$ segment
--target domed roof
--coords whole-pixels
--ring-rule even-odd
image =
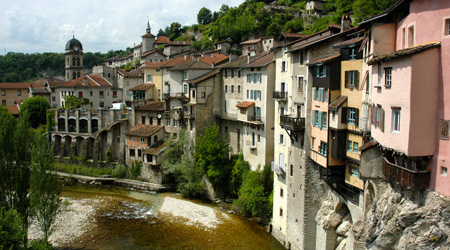
[[[76,46],[80,48],[81,49],[83,49],[81,42],[73,37],[73,38],[69,40],[66,44],[65,49],[68,50],[74,48]]]

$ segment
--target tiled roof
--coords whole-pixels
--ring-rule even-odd
[[[135,109],[138,111],[164,111],[164,103],[162,102],[155,102],[154,103],[146,104]]]
[[[286,33],[282,32],[282,36],[283,36],[287,38],[299,38],[297,39],[308,37],[306,36],[310,36],[305,34],[291,33]]]
[[[328,26],[328,28],[332,28],[341,29],[341,25],[337,25],[337,24],[330,23]]]
[[[256,58],[260,57],[263,54],[258,54],[254,56],[251,56],[243,55],[236,58],[231,61],[218,66],[218,68],[239,68],[247,64],[247,63],[252,61]]]
[[[138,48],[142,47],[142,44],[138,44],[138,45],[133,48]]]
[[[362,41],[366,37],[362,36],[360,37],[354,38],[349,40],[338,43],[333,45],[333,47],[339,48],[342,47],[347,47],[345,46],[356,44]]]
[[[146,84],[142,84],[132,88],[129,89],[132,91],[145,91],[155,86],[155,84],[151,83],[144,83]]]
[[[171,43],[170,39],[166,36],[158,36],[158,37],[155,42],[157,44],[166,44]]]
[[[144,53],[141,57],[145,57],[152,54],[156,53],[160,53],[160,54],[164,55],[160,50],[156,49],[151,49],[153,50],[150,50]]]
[[[6,107],[8,111],[12,113],[14,115],[18,115],[19,113],[19,109],[16,105],[14,106],[8,106]]]
[[[248,68],[253,67],[264,67],[268,65],[269,63],[274,62],[274,54],[272,53],[268,53],[256,59],[248,64],[242,67]]]
[[[141,36],[142,37],[156,37],[154,35],[150,33],[147,33]]]
[[[38,79],[33,82],[33,87],[37,84],[44,86],[44,85],[47,81],[48,83],[50,86],[50,87],[54,87],[59,85],[63,83],[66,83],[65,79],[62,77],[51,77],[48,79],[44,78],[40,78]]]
[[[209,56],[202,56],[204,57],[199,56],[196,61],[193,61],[193,60],[192,56],[185,56],[187,57],[182,56],[174,58],[165,62],[164,63],[161,67],[166,68],[170,68],[178,66],[179,66],[181,67],[176,69],[183,69],[184,66],[186,68],[199,67],[203,69],[206,65],[197,64],[192,62],[201,62],[208,65],[208,68],[211,68],[212,63],[217,64],[218,64],[228,59],[228,56],[223,55],[219,54],[213,54]]]
[[[241,108],[248,108],[254,105],[255,103],[256,102],[243,101],[236,105],[236,107]]]
[[[164,141],[161,141],[153,145],[149,148],[144,151],[143,154],[156,155],[160,154],[166,148],[166,144],[165,146]]]
[[[194,79],[188,81],[186,82],[191,83],[195,84],[199,83],[216,75],[220,72],[220,69],[215,69],[217,70],[212,70],[212,71],[198,77]]]
[[[378,144],[378,142],[374,140],[371,141],[365,144],[360,147],[359,148],[359,149],[361,152],[374,146]]]
[[[63,84],[62,84],[57,87],[82,87],[80,86],[87,87],[112,87],[112,84],[107,80],[106,79],[99,75],[85,75]]]
[[[159,68],[167,62],[145,62],[143,66],[141,67],[146,68]]]
[[[0,83],[0,89],[28,89],[32,84],[27,82],[24,82],[20,83]]]
[[[322,63],[326,63],[331,61],[341,56],[339,55],[341,54],[335,54],[337,55],[333,55],[318,59],[315,60],[307,64],[309,66]]]
[[[188,62],[188,61],[183,64],[175,66],[176,67],[171,68],[171,70],[178,70],[195,69],[211,69],[211,65],[208,64],[202,61],[192,61]]]
[[[127,131],[123,133],[129,136],[135,136],[148,137],[154,134],[165,127],[161,126],[149,125],[144,125],[140,124],[142,125],[137,125],[128,131]]]
[[[391,52],[377,57],[372,59],[367,62],[370,65],[377,64],[377,63],[389,61],[397,59],[403,57],[412,55],[432,48],[438,47],[440,46],[440,42],[429,42],[431,43],[427,43],[414,46],[409,48]]]
[[[261,38],[257,39],[249,40],[239,43],[242,45],[248,44],[252,44],[256,43],[261,42]]]
[[[346,101],[347,100],[347,96],[340,96],[338,97],[334,100],[333,100],[329,106],[329,110],[333,111],[337,111]]]
[[[199,60],[204,62],[210,65],[215,64],[219,64],[227,60],[228,60],[228,56],[221,54],[211,54],[211,55],[200,57],[198,57]]]

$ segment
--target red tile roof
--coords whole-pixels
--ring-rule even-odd
[[[166,44],[171,43],[170,39],[166,36],[160,36],[156,39],[155,43],[158,44]]]
[[[257,39],[249,40],[239,43],[242,45],[248,44],[252,44],[257,43],[261,41],[261,38]]]
[[[160,154],[166,147],[166,146],[162,141],[158,143],[154,145],[153,145],[149,148],[144,151],[143,154],[156,155]]]
[[[149,83],[151,84],[147,83],[144,83],[146,84],[142,84],[132,88],[129,89],[132,91],[145,91],[155,86],[155,84]]]
[[[272,53],[268,53],[256,59],[248,64],[244,66],[244,68],[257,67],[264,67],[268,65],[269,63],[274,62],[274,54]]]
[[[213,63],[216,65],[228,60],[228,56],[221,54],[212,54],[210,55],[197,58],[199,59],[199,60],[204,62],[210,65],[214,64]]]
[[[18,115],[19,113],[19,108],[16,106],[8,106],[5,108],[7,108],[9,112],[10,112],[14,115]]]
[[[236,105],[236,107],[241,108],[248,108],[254,105],[256,103],[254,102],[243,101]]]
[[[167,62],[145,62],[143,66],[141,67],[146,68],[159,68]]]
[[[99,75],[85,75],[63,84],[59,85],[59,87],[82,87],[80,86],[87,87],[112,87],[112,84],[107,80],[101,76]]]
[[[32,84],[27,82],[24,82],[20,83],[0,83],[0,89],[28,89]]]
[[[154,35],[150,33],[147,33],[141,36],[142,37],[156,37]]]
[[[150,136],[154,134],[165,127],[162,126],[148,125],[137,125],[130,130],[123,133],[129,136],[137,136],[146,137]]]
[[[334,100],[333,100],[329,106],[329,110],[336,111],[344,104],[347,99],[347,96],[340,96],[338,97]]]

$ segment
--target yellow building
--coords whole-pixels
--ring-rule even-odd
[[[144,84],[149,84],[152,86],[146,91],[146,95],[149,94],[148,98],[145,99],[153,99],[156,101],[161,101],[162,99],[163,92],[162,73],[161,66],[166,62],[146,62],[143,67],[144,69]]]

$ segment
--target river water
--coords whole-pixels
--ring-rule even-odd
[[[108,186],[77,185],[63,187],[62,199],[90,201],[95,205],[95,212],[93,218],[89,218],[89,230],[63,249],[259,249],[284,249],[282,245],[269,234],[264,227],[221,208],[220,206],[194,201],[186,200],[174,193],[165,193],[161,194],[137,191],[118,187]]]

